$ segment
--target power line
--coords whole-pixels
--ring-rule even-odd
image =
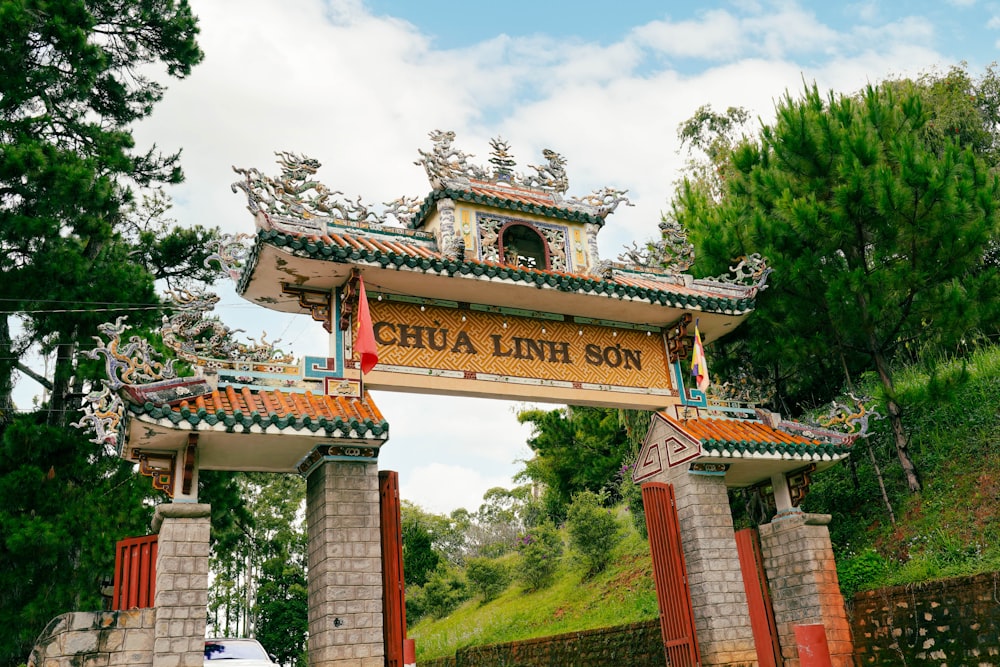
[[[126,306],[99,308],[75,308],[53,309],[44,309],[30,310],[26,309],[8,310],[0,310],[0,314],[44,314],[67,313],[82,313],[115,312],[154,311],[167,310],[169,306],[161,305],[156,306]]]

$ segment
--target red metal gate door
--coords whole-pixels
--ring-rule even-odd
[[[381,537],[383,570],[383,611],[385,658],[387,667],[403,667],[403,641],[406,635],[405,597],[401,534],[400,504],[398,489],[398,473],[394,471],[379,471]]]
[[[660,614],[661,631],[668,664],[672,667],[697,667],[701,663],[695,630],[693,610],[680,537],[680,527],[677,513],[673,485],[651,482],[642,485],[642,494],[645,511]]]
[[[760,667],[781,667],[783,663],[763,561],[758,532],[754,527],[735,531],[739,561],[748,603],[751,624],[758,660]]]
[[[140,608],[150,608],[154,606],[158,534],[125,539],[116,543],[116,556],[113,595],[111,605],[111,610],[126,610]]]

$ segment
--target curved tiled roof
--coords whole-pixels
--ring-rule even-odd
[[[508,188],[476,182],[467,189],[447,188],[432,191],[424,200],[420,208],[409,223],[410,228],[418,229],[423,225],[427,218],[436,208],[437,200],[448,199],[484,205],[504,210],[534,214],[551,218],[599,225],[603,226],[605,219],[598,215],[560,205],[551,194],[531,189]]]
[[[850,439],[838,442],[815,439],[776,429],[760,421],[752,420],[699,418],[678,420],[664,413],[659,413],[666,419],[700,442],[706,454],[724,456],[751,454],[773,454],[793,456],[836,456],[850,453]]]
[[[400,270],[406,269],[452,276],[484,277],[490,279],[508,280],[538,287],[546,287],[572,293],[579,292],[613,297],[638,299],[665,306],[739,315],[750,312],[755,304],[751,290],[745,289],[739,297],[687,286],[680,280],[659,279],[639,273],[617,273],[608,279],[589,275],[528,268],[470,259],[451,259],[427,244],[380,238],[374,235],[329,232],[325,234],[298,234],[276,229],[259,229],[257,241],[237,289],[240,294],[246,291],[262,243],[288,249],[296,255],[327,261],[345,263],[366,263],[384,268]]]
[[[238,389],[228,386],[197,397],[159,405],[148,402],[141,405],[129,404],[131,414],[172,422],[173,426],[185,421],[189,428],[203,424],[209,427],[229,432],[276,431],[290,430],[323,436],[347,438],[371,438],[388,439],[388,424],[377,407],[366,394],[363,399],[276,390],[252,390],[246,387]]]

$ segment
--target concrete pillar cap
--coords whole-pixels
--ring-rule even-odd
[[[151,524],[152,532],[158,533],[165,518],[201,518],[210,517],[211,513],[211,505],[202,503],[164,503],[156,506]]]

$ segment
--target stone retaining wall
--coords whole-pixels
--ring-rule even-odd
[[[154,609],[98,612],[72,612],[61,615],[52,620],[39,637],[27,663],[28,667],[109,667],[123,665],[138,667],[150,667],[153,662],[154,633],[156,616]]]
[[[610,665],[627,665],[631,667],[664,667],[666,662],[659,622],[655,620],[627,625],[565,634],[516,642],[460,649],[455,656],[426,661],[418,661],[419,667],[488,667],[543,666],[606,667]]]
[[[974,576],[863,592],[854,596],[849,611],[854,640],[856,664],[863,667],[911,665],[943,667],[947,665],[1000,666],[1000,572]],[[418,662],[420,667],[529,667],[554,665],[582,667],[615,665],[664,666],[665,662],[658,621],[648,622],[510,643],[462,649],[453,657]]]
[[[923,665],[927,666],[964,665],[1000,665],[1000,572],[912,585],[895,587],[860,593],[854,597],[851,612],[856,658],[859,665]]]

